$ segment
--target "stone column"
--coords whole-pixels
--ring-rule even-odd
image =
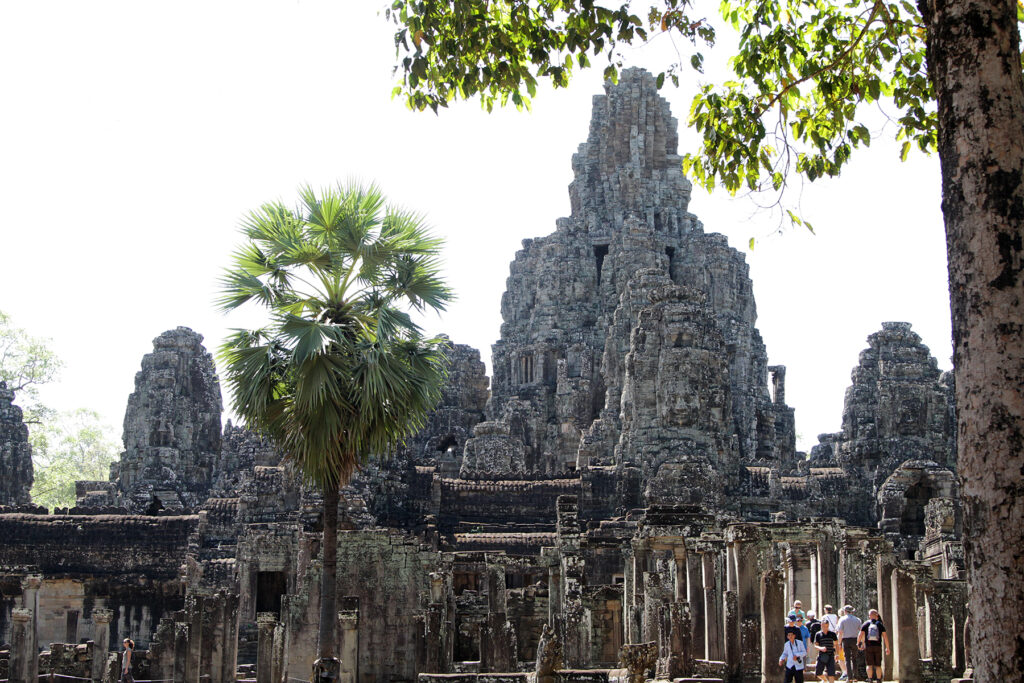
[[[724,610],[725,632],[723,642],[724,658],[726,665],[727,674],[730,679],[736,679],[740,677],[742,661],[742,642],[740,636],[740,627],[736,592],[732,590],[727,590],[724,595]]]
[[[662,575],[653,571],[644,571],[643,576],[643,630],[640,635],[645,643],[658,640],[658,628],[659,616],[662,611]]]
[[[204,647],[202,635],[203,631],[202,626],[203,622],[204,598],[196,595],[186,595],[187,641],[184,683],[198,683],[200,679],[202,658]]]
[[[29,673],[31,680],[35,681],[38,675],[38,655],[39,651],[38,636],[38,593],[42,583],[42,575],[29,575],[22,580],[23,598],[23,607],[31,611],[30,646],[32,654],[29,661]]]
[[[691,640],[694,657],[700,659],[706,659],[705,634],[705,600],[703,580],[703,563],[699,554],[688,549],[687,556],[687,569],[688,601],[690,606],[692,635]]]
[[[561,566],[558,560],[549,567],[549,574],[548,589],[549,593],[548,608],[548,622],[550,626],[555,627],[556,623],[560,623],[561,619],[562,606],[561,599]],[[627,580],[629,576],[630,564],[627,560],[626,575]],[[629,599],[629,595],[624,595],[624,601]]]
[[[690,613],[688,603],[680,601],[669,605],[670,632],[669,637],[669,678],[692,676],[694,671],[694,660],[691,643],[691,636]]]
[[[714,661],[721,661],[725,658],[722,649],[723,641],[722,618],[723,606],[720,598],[718,569],[720,564],[718,552],[709,550],[701,553],[704,600],[706,659]]]
[[[809,555],[810,573],[810,601],[806,609],[813,609],[819,618],[823,612],[822,608],[825,603],[821,600],[820,590],[819,567],[817,552],[817,544],[810,546],[808,550]]]
[[[284,624],[279,622],[274,628],[273,641],[272,668],[271,676],[273,683],[284,683],[283,679],[286,666],[285,647],[286,634]]]
[[[892,615],[891,635],[893,639],[893,672],[897,680],[906,683],[921,680],[921,666],[919,648],[915,582],[912,572],[897,568],[892,571],[891,588],[895,608]]]
[[[687,577],[686,552],[684,546],[677,546],[673,548],[673,559],[675,564],[674,579],[674,602],[685,602],[688,600],[687,587]]]
[[[37,677],[38,658],[35,650],[32,646],[33,610],[22,608],[14,608],[11,613],[12,622],[11,633],[11,644],[9,668],[9,677],[10,683],[36,683]],[[32,666],[32,661],[36,661],[36,667]]]
[[[623,600],[622,607],[624,627],[623,634],[625,643],[639,642],[638,636],[632,617],[635,585],[636,579],[635,573],[634,554],[632,547],[627,545],[623,550],[624,563],[623,576]]]
[[[895,613],[892,589],[892,573],[896,563],[896,556],[891,553],[880,553],[877,560],[877,576],[876,581],[878,589],[878,604],[877,608],[880,612],[884,623],[890,627],[893,623],[892,618]],[[892,649],[887,656],[883,648],[883,670],[887,676],[894,672]],[[890,634],[891,639],[894,634]]]
[[[259,612],[256,617],[258,631],[257,652],[257,683],[272,683],[273,636],[275,627],[277,623],[277,614],[270,612]]]
[[[734,555],[737,597],[737,612],[739,623],[739,639],[742,662],[742,674],[745,680],[760,677],[761,664],[760,593],[759,579],[762,563],[759,542],[759,531],[754,525],[737,525],[729,527],[730,546]]]
[[[761,582],[761,659],[762,683],[779,683],[784,680],[783,669],[778,666],[778,657],[782,650],[785,612],[784,581],[782,573],[775,569],[762,573]]]
[[[92,608],[91,617],[94,627],[93,639],[94,645],[94,652],[90,676],[96,681],[101,681],[109,649],[110,633],[110,624],[113,614],[110,609]]]
[[[819,596],[822,603],[821,608],[826,604],[832,604],[837,614],[844,603],[840,603],[837,586],[835,545],[829,534],[825,538],[817,543],[816,553],[818,560],[819,588]]]
[[[341,679],[339,683],[354,683],[358,678],[359,628],[359,614],[357,610],[350,610],[338,613],[339,625],[339,631],[341,635],[340,655],[341,659]]]
[[[184,615],[180,612],[176,614],[176,620],[174,626],[174,653],[173,678],[176,683],[180,683],[186,680],[188,653],[189,623],[177,619],[184,619]]]

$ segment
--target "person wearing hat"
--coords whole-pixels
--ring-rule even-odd
[[[855,608],[848,604],[843,607],[843,617],[839,619],[837,631],[837,635],[840,640],[845,660],[845,672],[840,680],[856,681],[860,656],[857,644],[862,621],[854,615]]]
[[[787,626],[785,630],[787,640],[779,660],[780,667],[785,667],[785,676],[784,683],[804,683],[803,674],[807,651],[802,641],[799,637],[800,633],[799,628]]]

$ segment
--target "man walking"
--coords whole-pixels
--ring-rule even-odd
[[[858,646],[864,648],[868,679],[874,683],[882,683],[882,646],[884,640],[885,654],[890,654],[889,642],[885,627],[881,620],[879,612],[875,609],[871,609],[868,613],[869,619],[862,624],[858,638]]]
[[[821,620],[824,621],[826,620],[830,622],[831,631],[836,634],[838,630],[838,623],[839,617],[833,613],[833,606],[829,604],[824,606],[824,613]]]
[[[836,667],[836,644],[837,638],[836,633],[831,630],[830,622],[822,619],[820,629],[814,636],[814,645],[819,654],[815,669],[815,673],[819,680],[828,683],[835,683]]]
[[[840,680],[848,680],[852,682],[857,680],[859,653],[857,645],[862,621],[854,615],[854,608],[848,604],[843,607],[843,617],[839,619],[837,635],[841,643],[845,660],[846,671]]]

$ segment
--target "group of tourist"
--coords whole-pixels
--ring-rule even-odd
[[[839,680],[852,683],[858,680],[858,661],[862,652],[869,682],[878,683],[882,681],[882,651],[890,655],[890,645],[886,628],[877,609],[869,609],[867,620],[862,622],[854,613],[854,607],[850,605],[843,606],[841,617],[834,613],[832,605],[825,605],[820,621],[814,611],[804,612],[801,601],[797,600],[787,615],[785,627],[786,640],[778,664],[785,668],[785,683],[803,683],[805,667],[810,653],[815,651],[814,672],[818,680],[835,683],[837,668],[843,669]]]

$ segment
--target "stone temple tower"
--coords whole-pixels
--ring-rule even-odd
[[[22,409],[13,404],[15,393],[8,388],[5,382],[0,381],[0,505],[22,505],[30,503],[30,491],[33,481],[33,467],[31,457],[31,447],[28,441],[28,430],[23,420]]]
[[[135,390],[129,397],[125,416],[123,440],[125,450],[112,472],[121,502],[134,512],[196,509],[204,501],[213,481],[216,463],[221,447],[221,394],[212,357],[202,344],[202,336],[185,327],[179,327],[154,338],[154,351],[143,357],[141,370],[135,377]]]
[[[503,300],[500,340],[493,347],[493,383],[486,419],[467,443],[460,476],[470,479],[522,479],[576,476],[584,468],[614,468],[622,480],[635,482],[633,503],[689,502],[692,497],[669,480],[690,481],[697,491],[739,484],[744,464],[760,463],[785,468],[793,466],[795,445],[792,410],[784,404],[783,368],[774,369],[776,396],[769,394],[767,353],[755,325],[756,311],[747,264],[722,235],[705,233],[699,220],[688,209],[691,186],[681,172],[676,123],[651,74],[631,68],[594,100],[589,135],[572,159],[575,178],[569,187],[572,215],[558,220],[553,235],[524,241],[511,266]]]

